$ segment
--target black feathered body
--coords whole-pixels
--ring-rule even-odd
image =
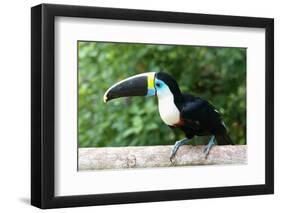
[[[180,121],[173,126],[179,128],[185,133],[186,137],[190,139],[195,136],[202,136],[215,135],[217,143],[220,145],[233,144],[227,133],[227,131],[224,123],[219,112],[210,104],[205,100],[199,97],[196,97],[188,94],[184,94],[181,102],[175,103],[179,109],[180,113]]]

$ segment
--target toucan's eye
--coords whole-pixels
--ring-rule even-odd
[[[160,83],[156,83],[156,87],[160,87]]]

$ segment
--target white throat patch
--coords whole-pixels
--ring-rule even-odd
[[[169,89],[166,89],[165,94],[162,94],[158,96],[158,107],[161,119],[162,119],[165,124],[172,126],[176,124],[180,121],[180,113],[177,107],[174,102],[174,98],[173,95]]]

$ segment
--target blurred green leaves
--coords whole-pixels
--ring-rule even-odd
[[[110,86],[118,81],[135,74],[153,71],[166,71],[176,78],[182,91],[199,96],[211,102],[223,115],[224,120],[229,129],[231,137],[236,144],[246,144],[246,49],[240,48],[199,47],[187,46],[157,45],[93,42],[78,42],[79,71],[79,99],[78,103],[79,113],[79,147],[86,147],[156,145],[173,144],[177,140],[185,136],[180,132],[172,130],[162,122],[159,116],[156,97],[138,97],[117,99],[105,104],[103,100],[103,94]],[[193,138],[193,144],[203,143],[209,138]]]

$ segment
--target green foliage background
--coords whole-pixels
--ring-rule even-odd
[[[78,87],[79,91],[78,111],[79,119],[79,147],[87,147],[155,145],[174,144],[176,140],[183,138],[184,134],[179,131],[172,130],[161,121],[158,110],[156,97],[144,97],[122,98],[111,101],[105,104],[103,100],[104,92],[112,85],[118,81],[133,75],[140,73],[154,71],[164,71],[169,73],[177,80],[182,91],[199,96],[211,102],[222,114],[225,122],[229,129],[230,136],[235,144],[246,144],[246,49],[240,48],[201,47],[187,46],[163,45],[132,44],[119,43],[85,42],[78,42],[79,83]],[[193,144],[205,143],[208,138],[200,137],[194,137]]]

